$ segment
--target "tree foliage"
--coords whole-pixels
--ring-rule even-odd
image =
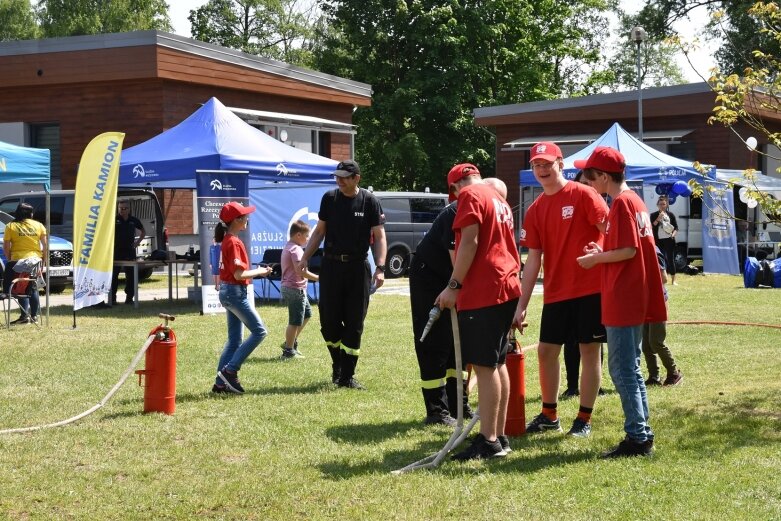
[[[610,4],[602,0],[575,1],[547,0],[324,0],[321,6],[328,21],[321,27],[323,42],[315,48],[317,69],[373,85],[372,107],[357,109],[353,120],[359,127],[355,153],[370,183],[381,189],[445,189],[445,174],[456,162],[469,161],[478,165],[485,174],[492,174],[495,142],[489,133],[473,124],[472,110],[477,107],[555,98],[563,94],[580,93],[594,87],[589,67],[600,60],[600,46],[609,25],[601,12]]]
[[[781,55],[757,49],[751,53],[751,59],[756,66],[743,68],[742,74],[716,71],[710,81],[716,95],[716,105],[709,123],[719,123],[734,129],[740,122],[767,136],[768,141],[781,149],[781,132],[770,130],[764,122],[770,116],[777,120],[781,117]],[[765,39],[772,40],[777,46],[781,46],[781,10],[777,4],[772,2],[757,2],[747,11],[747,15],[753,19]],[[757,201],[766,215],[776,222],[781,222],[781,202],[756,187],[753,182],[756,171],[747,169],[744,173],[743,183],[749,186],[749,196]]]
[[[38,7],[38,15],[41,29],[44,37],[58,37],[82,35],[125,32],[137,30],[149,30],[153,29],[170,31],[171,27],[166,0],[40,0]]]
[[[30,0],[0,0],[0,41],[33,39],[38,36],[38,28],[35,19],[35,13],[30,3]]]
[[[196,10],[191,10],[188,19],[191,24],[191,33],[195,39],[298,65],[310,66],[312,40],[315,34],[314,28],[319,14],[316,3],[311,0],[211,0]]]

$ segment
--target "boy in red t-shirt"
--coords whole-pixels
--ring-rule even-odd
[[[608,209],[604,199],[593,189],[580,183],[567,181],[563,175],[563,159],[559,147],[553,143],[541,142],[532,147],[530,161],[535,177],[543,188],[543,192],[527,210],[520,236],[520,245],[529,248],[522,279],[522,293],[514,321],[519,329],[526,318],[526,310],[541,267],[544,261],[543,306],[538,347],[542,411],[526,427],[527,434],[562,430],[557,413],[557,406],[560,377],[559,355],[563,344],[575,333],[582,364],[579,412],[567,434],[578,437],[588,437],[591,431],[591,417],[600,386],[601,376],[600,344],[605,341],[605,332],[600,315],[600,283],[599,272],[587,272],[575,262],[589,243],[601,241]]]
[[[480,432],[473,440],[470,447],[454,456],[455,460],[485,459],[505,456],[509,449],[509,443],[504,433],[509,393],[509,376],[505,364],[508,347],[508,335],[517,301],[521,291],[519,277],[519,258],[514,238],[512,211],[505,201],[491,186],[481,183],[479,171],[472,164],[460,164],[452,168],[447,179],[459,189],[457,211],[453,226],[456,236],[456,253],[452,275],[447,288],[436,298],[436,304],[443,308],[457,308],[463,363],[472,363],[477,376],[479,392]]]
[[[588,159],[575,162],[575,166],[583,169],[585,177],[598,192],[610,195],[612,199],[603,248],[595,243],[590,244],[585,255],[578,258],[578,263],[587,270],[602,263],[602,321],[606,328],[609,356],[607,365],[621,401],[625,417],[626,438],[602,456],[606,458],[647,455],[653,451],[654,435],[649,424],[649,409],[645,385],[639,364],[643,323],[667,321],[661,277],[657,260],[649,213],[641,198],[625,182],[625,159],[619,151],[608,147],[596,147]]]

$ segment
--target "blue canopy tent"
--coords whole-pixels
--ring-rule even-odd
[[[183,188],[195,189],[196,170],[228,170],[249,171],[250,187],[268,186],[268,182],[284,181],[334,184],[332,175],[337,161],[286,145],[245,122],[228,109],[217,98],[212,98],[178,125],[138,145],[125,149],[122,153],[120,166],[119,185],[126,187]]]
[[[0,183],[9,183],[41,184],[46,193],[46,229],[50,230],[50,202],[49,195],[50,189],[51,167],[50,150],[24,147],[6,143],[0,141]],[[47,283],[45,291],[46,319],[47,326],[49,322],[49,274],[47,269],[46,277]],[[45,259],[49,258],[48,240],[46,244]]]
[[[663,153],[648,146],[635,138],[624,129],[618,123],[614,123],[605,133],[589,145],[564,159],[565,178],[572,179],[578,171],[574,166],[574,161],[580,159],[587,159],[597,146],[607,146],[618,150],[624,155],[627,165],[625,172],[628,180],[640,180],[647,184],[671,183],[693,179],[700,181],[708,179],[693,167],[691,161],[680,159]],[[539,186],[531,170],[521,170],[520,175],[521,186]],[[710,167],[709,178],[715,178],[715,167]]]
[[[252,214],[250,221],[252,243],[248,249],[253,262],[260,262],[266,249],[279,248],[286,243],[290,221],[294,217],[312,221],[309,208],[318,209],[322,194],[335,186],[333,174],[338,161],[286,145],[245,122],[228,109],[217,98],[212,98],[178,125],[144,142],[123,151],[120,164],[119,185],[125,187],[171,188],[196,189],[197,170],[249,171],[250,201],[259,206],[259,211]],[[255,281],[257,287],[262,282]]]

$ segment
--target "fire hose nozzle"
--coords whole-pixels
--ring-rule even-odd
[[[420,340],[422,343],[430,331],[434,323],[440,318],[442,310],[438,306],[434,306],[429,313],[429,319],[426,325],[420,338]]]

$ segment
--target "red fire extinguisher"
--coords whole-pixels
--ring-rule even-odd
[[[510,384],[510,393],[505,426],[505,434],[511,436],[518,436],[526,433],[525,420],[525,384],[524,355],[515,337],[514,330],[511,330],[509,341],[511,346],[506,358],[506,367],[509,374]]]
[[[175,321],[175,316],[160,313],[159,317],[164,319],[164,323],[153,329],[150,333],[154,338],[145,355],[145,369],[135,371],[139,376],[139,385],[141,385],[142,376],[144,376],[144,412],[160,412],[171,415],[175,412],[176,378],[176,354],[177,342],[174,332],[168,325],[168,321]]]

